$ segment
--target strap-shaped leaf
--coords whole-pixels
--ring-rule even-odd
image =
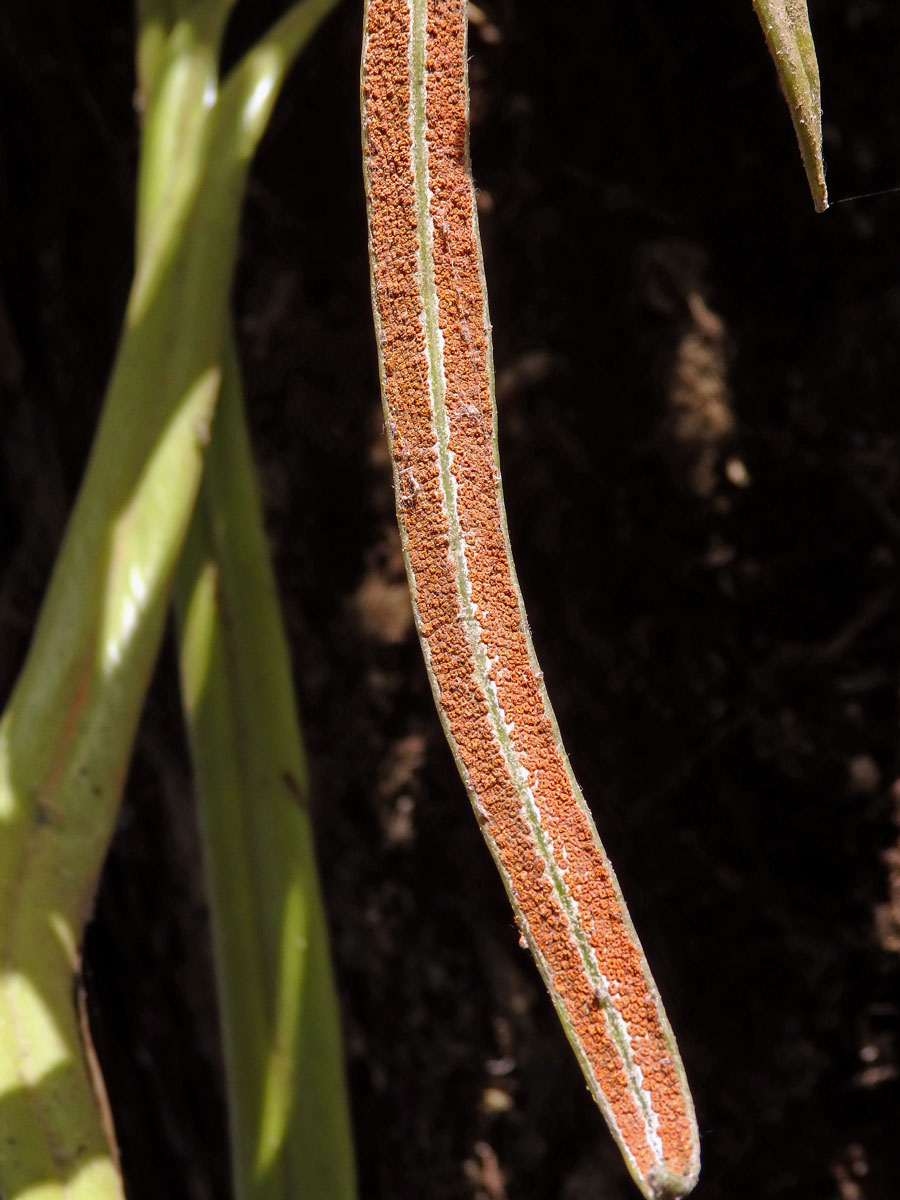
[[[232,0],[145,0],[140,9],[139,66],[145,109],[139,184],[136,272],[120,343],[90,459],[23,669],[0,720],[0,1193],[7,1200],[123,1200],[108,1108],[72,998],[82,934],[115,821],[137,721],[162,635],[173,574],[193,509],[219,392],[242,195],[249,164],[291,61],[334,0],[306,0],[290,9],[219,85],[219,45]]]
[[[822,122],[820,84],[817,58],[809,20],[806,0],[752,0],[759,18],[789,106],[816,211],[822,212],[829,206],[822,146]]]
[[[392,454],[397,512],[418,631],[438,711],[480,826],[507,889],[523,938],[533,953],[590,1088],[646,1200],[676,1200],[691,1191],[699,1172],[699,1142],[691,1097],[672,1031],[589,810],[569,766],[535,654],[509,545],[499,468],[491,332],[468,150],[467,24],[465,0],[367,0],[362,80],[364,169],[367,188],[372,287],[386,425]]]
[[[226,1071],[235,1200],[354,1200],[354,1166],[341,1057],[339,1023],[307,804],[307,780],[286,636],[280,614],[244,414],[240,372],[233,343],[224,355],[222,392],[199,499],[176,579],[182,689],[194,767],[202,847],[210,906]]]

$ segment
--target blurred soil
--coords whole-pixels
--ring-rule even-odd
[[[504,475],[511,533],[538,650],[570,754],[618,872],[678,1036],[697,1103],[705,1160],[697,1200],[894,1200],[900,1190],[900,805],[897,752],[900,669],[900,194],[854,201],[814,216],[791,129],[750,5],[484,0],[489,22],[471,34],[473,143],[494,326]],[[360,4],[347,0],[301,63],[279,106],[250,188],[235,302],[267,514],[292,642],[314,787],[314,811],[343,1005],[363,1200],[626,1200],[634,1194],[529,961],[442,738],[411,626],[395,528],[370,321],[357,102]],[[131,9],[124,3],[7,0],[0,11],[0,676],[12,684],[90,441],[129,284],[136,149]],[[204,904],[171,646],[164,650],[85,954],[92,1020],[116,1115],[130,1200],[227,1198],[224,1120]],[[830,190],[834,199],[900,184],[900,8],[886,0],[823,0],[811,6],[822,70]],[[240,9],[228,50],[234,55],[278,10],[268,2]]]

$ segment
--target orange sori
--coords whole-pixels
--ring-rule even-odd
[[[692,1189],[699,1171],[698,1139],[692,1104],[676,1044],[611,868],[565,755],[533,649],[509,549],[498,464],[491,341],[468,147],[465,0],[368,0],[365,15],[362,85],[363,136],[374,305],[383,398],[392,451],[397,509],[417,625],[437,707],[481,827],[585,1076],[637,1183],[648,1197],[678,1197]]]

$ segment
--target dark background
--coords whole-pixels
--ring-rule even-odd
[[[485,0],[490,25],[472,32],[473,147],[495,336],[503,463],[511,534],[536,643],[567,746],[617,871],[677,1032],[697,1105],[705,1158],[699,1200],[893,1200],[900,1188],[900,886],[898,761],[900,470],[897,417],[900,334],[900,194],[854,201],[814,216],[789,120],[750,2]],[[314,811],[343,1005],[363,1200],[617,1200],[635,1195],[525,952],[440,732],[408,614],[382,430],[370,317],[358,126],[359,3],[346,1],[302,60],[279,105],[249,190],[235,299],[256,449],[295,662],[314,787]],[[90,442],[130,282],[135,140],[132,11],[118,0],[7,0],[0,9],[0,677],[11,686]],[[112,1096],[130,1200],[227,1197],[227,1153],[204,905],[171,646],[166,647],[151,697],[85,957],[93,1027]],[[821,68],[832,198],[900,185],[900,7],[886,0],[819,0],[811,6]],[[235,54],[279,9],[244,2],[228,43]]]

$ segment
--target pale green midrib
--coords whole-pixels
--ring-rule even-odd
[[[480,636],[481,627],[472,602],[465,561],[463,536],[454,498],[454,480],[450,460],[449,437],[438,300],[434,273],[433,229],[429,206],[426,94],[426,38],[427,0],[411,0],[410,79],[412,154],[418,247],[426,352],[443,501],[449,524],[449,548],[456,568],[457,589],[465,615],[464,629],[477,670],[475,674],[491,715],[491,724],[523,805],[529,828],[579,951],[579,955],[605,1017],[609,1033],[623,1059],[629,1064],[628,1087],[645,1117],[648,1132],[654,1137],[657,1119],[645,1090],[632,1080],[637,1070],[627,1029],[611,998],[607,979],[600,970],[544,830],[522,766],[508,734],[506,721],[490,677],[486,651]],[[592,1069],[595,1094],[602,1095]]]

